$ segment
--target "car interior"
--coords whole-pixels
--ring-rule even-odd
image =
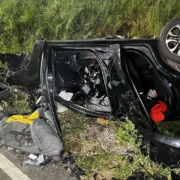
[[[173,99],[174,99],[172,91],[173,91],[171,82],[170,81],[165,75],[159,72],[157,72],[157,70],[150,62],[147,57],[136,51],[131,50],[123,52],[123,56],[124,60],[123,62],[125,70],[126,68],[126,73],[130,75],[130,77],[129,81],[133,90],[139,95],[147,111],[150,112],[151,108],[155,106],[158,102],[159,100],[164,102],[167,106],[167,109],[164,114],[168,113],[172,106]],[[132,83],[133,80],[133,85]]]
[[[85,51],[75,50],[69,51],[63,50],[65,51],[57,51],[55,61],[55,74],[56,78],[55,83],[56,92],[60,98],[64,100],[83,107],[92,111],[96,111],[110,113],[112,109],[107,94],[104,84],[102,73],[97,58],[93,52],[89,51]]]

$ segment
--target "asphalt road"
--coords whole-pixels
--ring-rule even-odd
[[[0,179],[3,180],[12,180],[4,171],[0,169]]]
[[[23,154],[19,152],[14,151],[10,151],[5,147],[1,147],[0,150],[0,180],[48,180],[76,180],[76,178],[71,176],[69,171],[64,169],[64,167],[63,167],[58,164],[56,164],[50,163],[44,166],[40,166],[24,165],[23,163],[28,159],[28,155],[27,154]]]

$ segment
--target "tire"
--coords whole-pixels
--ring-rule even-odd
[[[178,18],[170,22],[166,25],[164,27],[160,35],[159,43],[159,47],[160,51],[164,57],[168,60],[173,61],[177,63],[180,63],[180,18]]]

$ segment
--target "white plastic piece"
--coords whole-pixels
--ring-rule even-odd
[[[14,150],[14,148],[10,147],[6,148],[10,151]]]
[[[31,154],[27,157],[32,160],[35,160],[39,157],[34,154]]]
[[[73,95],[73,93],[65,92],[66,91],[61,91],[59,94],[60,97],[67,101],[70,101]]]
[[[28,159],[28,160],[24,162],[24,164],[35,165],[37,165],[35,166],[39,165],[44,162],[44,155],[42,154],[40,154],[38,158],[35,160]]]
[[[42,98],[42,96],[40,96],[36,102],[36,105],[39,104]]]
[[[3,108],[0,104],[0,111],[3,111]]]
[[[67,107],[66,107],[59,103],[57,103],[57,112],[60,113],[64,112],[68,110]]]
[[[158,96],[156,92],[156,90],[152,90],[150,89],[147,94],[147,97],[155,98],[159,97]]]

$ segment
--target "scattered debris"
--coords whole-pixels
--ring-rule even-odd
[[[31,154],[27,157],[32,160],[35,160],[39,157],[34,154]]]
[[[10,151],[14,150],[14,148],[8,147],[7,149]]]
[[[44,159],[44,155],[42,154],[40,154],[39,157],[33,160],[30,155],[30,157],[26,162],[25,160],[24,164],[34,165],[38,165],[42,164],[45,160]],[[29,157],[29,156],[28,155],[28,157]]]

